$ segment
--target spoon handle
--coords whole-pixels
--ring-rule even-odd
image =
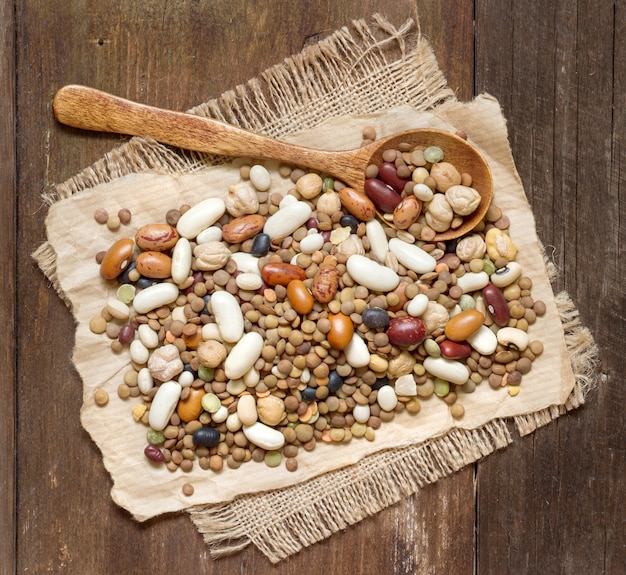
[[[162,143],[190,150],[234,157],[247,157],[280,161],[294,165],[317,169],[330,173],[344,167],[349,158],[343,157],[344,153],[313,149],[280,141],[209,118],[157,108],[127,100],[86,86],[68,85],[58,90],[53,99],[53,111],[59,122],[73,127],[87,130],[117,133],[134,136],[149,136]]]

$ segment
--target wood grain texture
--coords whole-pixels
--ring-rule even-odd
[[[621,573],[626,572],[624,502],[626,496],[623,479],[625,462],[623,409],[616,402],[624,372],[625,323],[624,271],[618,256],[624,253],[624,83],[626,76],[623,34],[626,16],[616,3],[590,4],[582,2],[528,2],[506,12],[501,1],[477,3],[477,88],[491,93],[501,101],[508,122],[514,156],[534,212],[540,237],[560,271],[555,288],[567,290],[580,310],[582,321],[591,329],[599,346],[602,386],[590,395],[587,406],[526,438],[513,450],[500,453],[478,465],[478,572],[542,573]]]
[[[15,517],[16,513],[15,482],[15,417],[16,346],[15,342],[16,318],[15,300],[17,293],[15,268],[16,264],[15,242],[17,201],[16,191],[15,120],[15,23],[12,4],[2,1],[0,5],[0,135],[0,196],[3,200],[0,204],[0,267],[4,275],[4,289],[0,291],[0,315],[3,319],[6,331],[0,349],[0,419],[0,449],[4,455],[0,470],[0,552],[0,573],[5,574],[14,572],[16,559],[15,550]]]
[[[351,0],[253,3],[234,0],[122,3],[107,0],[0,0],[0,29],[4,48],[0,61],[0,120],[9,135],[17,118],[17,142],[0,141],[1,182],[5,200],[0,209],[4,269],[18,269],[0,300],[6,331],[0,351],[4,373],[0,395],[0,447],[3,451],[0,528],[18,537],[0,540],[0,564],[3,573],[286,573],[438,574],[563,573],[620,574],[626,572],[624,504],[626,465],[621,380],[626,372],[624,314],[624,197],[624,136],[626,129],[626,14],[619,3],[539,2],[514,3],[492,0],[399,0],[393,3]],[[569,291],[600,346],[603,384],[581,409],[365,521],[274,567],[254,548],[214,562],[188,517],[175,514],[139,525],[109,499],[111,484],[97,449],[79,423],[82,384],[71,363],[74,329],[71,315],[32,262],[29,255],[44,239],[42,191],[87,167],[122,140],[121,136],[88,133],[56,124],[50,107],[56,89],[71,82],[93,86],[143,103],[175,110],[187,110],[232,88],[351,21],[381,12],[397,25],[416,12],[452,88],[462,100],[485,91],[499,98],[507,118],[514,157],[536,215],[539,236],[562,271],[556,286]],[[9,457],[16,452],[16,476]],[[13,447],[13,423],[17,429],[17,446]]]

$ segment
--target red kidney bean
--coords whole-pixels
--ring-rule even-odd
[[[472,351],[472,347],[466,342],[456,342],[449,340],[444,340],[439,344],[441,355],[447,359],[457,360],[469,357]]]
[[[364,187],[366,194],[379,211],[386,213],[392,213],[402,200],[401,196],[391,187],[381,180],[374,178],[366,179]]]
[[[405,346],[417,345],[423,342],[427,334],[426,323],[420,318],[407,316],[392,318],[390,321],[389,326],[386,332],[392,345]]]
[[[164,460],[164,456],[161,450],[155,445],[150,444],[145,447],[144,452],[145,456],[152,461],[156,463],[160,463]]]
[[[120,343],[125,344],[130,344],[133,340],[135,336],[135,329],[130,323],[122,325],[118,334],[118,339]]]
[[[395,165],[388,162],[383,162],[379,167],[378,178],[387,184],[393,187],[398,193],[402,193],[409,180],[401,178],[397,175],[397,169]]]
[[[487,308],[492,316],[496,324],[500,326],[505,326],[508,324],[510,317],[510,312],[507,301],[502,292],[498,287],[491,283],[483,288],[482,293],[483,296],[487,305]]]

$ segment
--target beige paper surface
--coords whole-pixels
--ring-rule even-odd
[[[531,373],[524,377],[520,394],[512,399],[505,389],[494,391],[485,381],[475,392],[460,399],[467,412],[459,421],[451,419],[446,404],[435,397],[422,402],[422,411],[414,417],[404,413],[376,432],[376,441],[354,440],[348,445],[320,445],[311,453],[300,452],[296,473],[251,462],[237,470],[225,469],[217,474],[196,467],[189,473],[152,466],[143,455],[146,427],[132,420],[131,409],[141,399],[119,400],[116,390],[129,366],[128,352],[112,355],[108,337],[91,334],[87,323],[116,291],[99,277],[94,255],[121,237],[133,237],[135,230],[143,224],[164,221],[166,210],[214,195],[226,195],[229,186],[239,180],[237,166],[193,169],[177,175],[149,172],[129,174],[53,204],[47,220],[48,239],[57,254],[57,278],[77,320],[74,361],[84,383],[81,421],[101,450],[104,462],[113,479],[112,498],[139,520],[201,504],[226,502],[241,494],[278,489],[345,466],[379,450],[418,443],[444,434],[455,426],[473,430],[493,420],[535,412],[565,402],[575,383],[564,341],[563,332],[535,229],[532,215],[510,155],[505,123],[497,102],[488,97],[480,97],[470,104],[449,103],[436,109],[434,113],[417,112],[407,106],[379,114],[336,120],[289,139],[314,147],[353,148],[359,144],[363,125],[375,125],[380,136],[416,127],[434,127],[452,130],[463,129],[485,156],[493,172],[496,205],[501,206],[512,221],[510,233],[519,249],[518,260],[533,281],[533,298],[545,301],[549,312],[529,329],[531,338],[543,340],[546,352],[535,361]],[[93,220],[93,211],[102,206],[112,213],[125,206],[134,214],[131,225],[114,234]],[[98,387],[108,390],[110,403],[102,409],[94,404],[93,395]],[[275,175],[272,189],[287,192],[292,183]],[[192,497],[183,496],[181,486],[190,481],[196,489]]]

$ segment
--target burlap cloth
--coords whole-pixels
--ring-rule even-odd
[[[505,121],[496,100],[485,94],[468,103],[459,103],[447,85],[429,46],[411,19],[398,30],[376,15],[371,26],[361,20],[263,73],[260,77],[192,110],[251,130],[321,148],[348,149],[359,145],[363,125],[374,125],[381,136],[417,126],[464,130],[489,161],[495,185],[495,201],[511,219],[510,233],[519,250],[524,273],[533,279],[533,296],[546,302],[548,311],[530,330],[532,338],[542,340],[546,348],[524,380],[520,395],[511,398],[505,388],[495,392],[486,383],[461,398],[467,414],[458,421],[451,419],[447,406],[436,399],[426,400],[418,416],[402,415],[376,432],[376,441],[354,440],[348,445],[319,445],[313,452],[300,454],[298,472],[251,463],[216,474],[196,468],[191,473],[171,472],[149,465],[142,454],[146,429],[131,418],[132,400],[121,401],[115,392],[129,364],[128,354],[112,355],[107,338],[90,333],[88,320],[99,312],[111,290],[100,279],[93,255],[121,236],[132,237],[139,225],[162,220],[167,209],[212,195],[222,195],[240,178],[237,164],[171,149],[139,137],[117,148],[89,168],[43,195],[50,208],[46,223],[48,241],[34,254],[42,270],[72,311],[77,323],[74,362],[84,384],[81,421],[102,452],[104,464],[113,478],[112,498],[140,521],[168,512],[187,510],[215,557],[254,544],[274,563],[382,509],[511,442],[510,421],[522,436],[582,403],[594,379],[595,345],[566,293],[554,295],[549,281],[553,271],[536,236],[534,220],[511,156]],[[112,213],[125,206],[134,214],[131,225],[113,234],[91,217],[96,207],[104,207]],[[107,389],[112,399],[105,409],[95,406],[93,395],[97,388]],[[290,183],[276,176],[272,189],[286,191]],[[196,489],[192,497],[183,496],[181,486],[190,481]]]

